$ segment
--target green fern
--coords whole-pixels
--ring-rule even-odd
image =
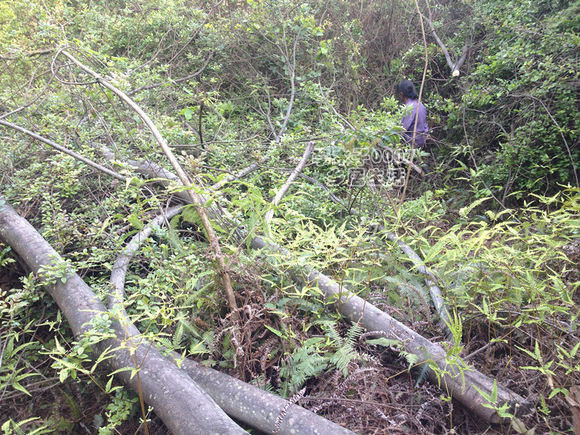
[[[329,322],[323,322],[324,326],[327,328],[325,332],[328,338],[332,340],[337,348],[333,355],[330,358],[330,364],[342,372],[345,377],[348,375],[348,366],[351,361],[355,359],[364,359],[360,353],[356,351],[354,347],[358,338],[364,330],[359,324],[353,324],[348,330],[345,338],[342,338],[336,329],[333,323]]]
[[[341,371],[344,377],[348,376],[348,366],[351,361],[355,359],[360,358],[358,352],[349,345],[345,344],[338,349],[332,356],[330,359],[330,363],[336,367],[337,369]]]
[[[307,380],[320,374],[328,367],[329,359],[324,353],[322,345],[325,340],[321,337],[315,337],[305,341],[301,347],[295,350],[293,354],[282,367],[280,372],[280,376],[285,382],[280,390],[282,396],[287,397],[297,392],[304,384]]]

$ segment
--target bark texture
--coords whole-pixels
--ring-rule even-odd
[[[248,425],[267,433],[275,432],[282,435],[299,434],[319,434],[323,435],[344,434],[352,434],[352,432],[332,422],[286,400],[193,361],[187,359],[179,364],[200,387],[206,391],[227,414]],[[110,281],[114,291],[109,299],[110,308],[117,303],[122,306],[126,276],[131,259],[138,250],[140,246],[150,235],[153,227],[158,225],[176,215],[182,207],[177,206],[169,209],[163,214],[155,218],[141,231],[134,236],[116,259]],[[182,359],[181,355],[175,353],[173,357],[177,362]],[[280,415],[285,415],[278,427],[276,424]]]
[[[389,338],[400,340],[408,351],[419,357],[419,363],[435,363],[438,368],[440,379],[437,378],[435,371],[431,370],[429,375],[433,381],[439,384],[441,388],[467,408],[489,422],[494,423],[500,423],[501,419],[495,410],[485,407],[488,403],[477,390],[490,394],[494,386],[494,381],[472,367],[466,366],[461,370],[455,365],[448,364],[445,350],[440,346],[431,342],[413,330],[355,294],[346,287],[340,285],[324,274],[313,268],[306,268],[295,273],[295,279],[303,279],[310,285],[315,285],[324,293],[326,300],[331,302],[336,309],[349,320],[362,326],[369,331],[379,331]],[[497,406],[508,402],[513,413],[517,414],[529,408],[529,404],[524,398],[508,389],[497,384]],[[256,236],[251,243],[252,249],[262,249],[284,255],[291,255],[288,251],[283,248],[271,244]]]
[[[115,337],[99,343],[97,352],[101,352],[109,347],[113,349],[111,358],[106,361],[111,370],[139,367],[139,377],[131,375],[130,371],[125,370],[117,374],[122,382],[135,391],[140,387],[137,383],[139,379],[145,402],[153,407],[156,413],[174,434],[238,434],[246,433],[221,410],[207,393],[197,386],[186,373],[178,368],[140,335],[138,330],[131,324],[122,325],[114,321],[112,327]],[[63,260],[32,226],[15,212],[9,205],[5,204],[0,211],[0,239],[11,247],[36,275],[44,266],[57,264]],[[47,286],[48,293],[53,297],[69,323],[76,337],[94,332],[90,322],[96,317],[105,313],[107,309],[87,285],[77,274],[71,273],[66,278],[65,284],[58,280],[56,284]]]

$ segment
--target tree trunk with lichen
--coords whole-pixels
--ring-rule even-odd
[[[110,348],[111,356],[105,363],[112,371],[121,370],[117,375],[123,383],[134,391],[142,391],[143,400],[153,408],[173,434],[247,433],[233,422],[208,394],[196,385],[187,374],[162,355],[156,347],[142,337],[134,325],[127,323],[123,325],[116,321],[111,324],[115,336],[98,343],[96,355]],[[80,338],[86,334],[96,334],[100,332],[91,325],[92,321],[106,312],[106,308],[82,279],[76,273],[70,273],[63,279],[46,285],[48,292],[56,302],[63,313],[76,337]],[[63,260],[37,231],[9,205],[5,204],[0,208],[0,239],[14,250],[30,270],[36,274],[45,266],[61,264]],[[138,376],[132,376],[133,369],[138,370]]]
[[[225,413],[250,426],[267,433],[275,432],[282,435],[295,433],[329,435],[348,434],[352,432],[289,401],[190,360],[180,361],[181,369],[177,367],[176,360],[181,360],[181,356],[165,357],[149,342],[144,339],[136,327],[124,316],[120,322],[114,322],[112,326],[115,336],[98,344],[97,354],[112,348],[112,358],[105,360],[111,370],[128,369],[117,374],[128,387],[137,392],[141,389],[145,402],[150,405],[171,431],[176,434],[246,433],[229,418]],[[7,204],[0,206],[0,240],[12,247],[27,267],[36,273],[44,266],[57,264],[63,260],[26,220],[19,215]],[[77,338],[85,334],[98,333],[90,324],[92,320],[106,312],[106,308],[77,274],[70,273],[63,284],[59,279],[55,285],[47,285],[47,290],[63,312]],[[125,271],[117,267],[112,276],[113,285],[124,285]],[[127,248],[119,258],[127,265],[136,247]],[[123,303],[119,294],[112,294],[109,298],[111,305]],[[131,371],[137,364],[139,376],[131,377]],[[139,241],[145,240],[146,235],[138,235]]]

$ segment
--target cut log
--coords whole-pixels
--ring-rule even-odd
[[[419,359],[419,363],[435,365],[434,370],[430,370],[430,377],[442,389],[468,409],[487,421],[493,423],[500,423],[501,419],[496,410],[487,406],[489,404],[477,389],[489,395],[494,389],[494,381],[472,367],[465,365],[450,364],[446,358],[446,351],[440,346],[433,343],[405,325],[358,296],[345,286],[340,285],[324,274],[311,267],[306,267],[294,275],[294,279],[304,279],[308,285],[317,286],[324,294],[326,300],[331,302],[334,307],[349,320],[362,326],[369,331],[379,331],[387,337],[401,341],[407,351],[416,355]],[[509,404],[512,413],[518,414],[528,409],[530,405],[524,398],[508,389],[497,384],[497,405]],[[267,242],[259,237],[255,237],[251,242],[251,247],[278,255],[292,255],[286,249]]]
[[[312,283],[316,283],[324,293],[327,299],[338,298],[339,303],[334,304],[345,317],[354,322],[360,323],[370,331],[382,331],[390,337],[401,340],[410,352],[414,353],[418,356],[421,363],[435,363],[440,370],[430,372],[431,378],[435,381],[446,391],[466,407],[474,412],[489,422],[496,423],[501,421],[499,415],[486,401],[477,389],[490,396],[494,388],[494,383],[491,379],[472,367],[466,366],[460,370],[448,365],[445,359],[445,352],[442,347],[432,343],[428,340],[398,321],[352,293],[345,287],[341,287],[330,278],[314,269],[308,269],[306,274]],[[509,403],[513,413],[517,414],[529,408],[529,402],[517,394],[508,389],[498,385],[497,404]],[[178,181],[174,175],[156,165],[145,162],[131,162],[131,166],[143,173],[153,173],[160,177],[162,172],[169,181]],[[268,243],[257,236],[251,240],[251,246],[255,249],[265,249],[271,252],[284,252],[289,255],[283,248]],[[179,196],[188,202],[188,197]],[[238,234],[243,232],[238,228]]]
[[[206,391],[227,414],[248,425],[267,433],[272,433],[276,429],[276,433],[283,435],[300,434],[352,434],[352,432],[330,421],[284,399],[188,359],[182,361],[181,355],[174,353],[173,357],[179,364],[200,387]],[[116,259],[110,281],[114,289],[114,293],[110,296],[109,303],[114,304],[122,304],[127,270],[132,258],[142,244],[150,234],[153,226],[159,224],[177,214],[181,207],[173,207],[147,224],[144,229],[135,235]],[[281,423],[276,427],[277,421],[280,415],[284,416]]]
[[[348,430],[284,399],[190,360],[182,361],[180,370],[175,364],[175,360],[181,360],[181,356],[175,353],[172,360],[162,356],[158,350],[140,336],[139,331],[127,320],[113,325],[117,338],[98,344],[101,351],[110,346],[118,348],[128,334],[137,350],[132,358],[128,348],[120,348],[113,352],[114,358],[106,361],[112,370],[134,367],[134,357],[140,364],[140,383],[147,403],[151,405],[172,433],[204,434],[211,433],[245,433],[225,416],[215,403],[233,417],[255,428],[268,433],[272,433],[279,415],[285,414],[277,433],[284,435],[297,434],[353,434]],[[10,245],[35,274],[43,266],[62,260],[50,246],[25,219],[21,218],[11,207],[5,205],[0,212],[0,240]],[[105,308],[86,284],[75,274],[71,274],[66,281],[48,289],[67,319],[77,337],[91,332],[90,321],[95,317],[104,313]],[[112,278],[116,289],[110,300],[114,304],[121,303],[127,267],[131,258],[150,232],[153,225],[148,225],[146,229],[134,237],[116,261]],[[136,377],[131,379],[128,371],[118,375],[132,389],[137,390]],[[155,220],[154,224],[179,212],[179,207],[174,207],[164,216]],[[202,386],[207,393],[202,392],[196,385]]]
[[[112,357],[105,361],[113,371],[122,370],[117,375],[125,385],[135,391],[141,390],[146,403],[152,406],[157,414],[173,434],[246,433],[226,415],[207,393],[197,386],[185,372],[179,369],[152,345],[142,338],[137,329],[131,323],[124,327],[118,322],[113,322],[112,327],[116,337],[99,343],[97,353],[101,353],[110,347]],[[36,275],[43,266],[59,264],[63,260],[35,229],[9,206],[5,203],[0,210],[0,240],[9,245]],[[56,302],[67,320],[76,337],[80,337],[92,331],[91,321],[106,312],[106,308],[87,285],[77,274],[72,273],[67,276],[64,283],[59,279],[56,284],[47,286],[47,290]],[[138,365],[139,377],[131,375],[131,369],[135,368],[135,361]]]

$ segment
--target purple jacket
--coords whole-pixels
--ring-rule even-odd
[[[415,123],[415,116],[418,116],[417,127],[417,131],[415,137],[415,146],[421,148],[424,144],[429,131],[427,123],[427,112],[425,106],[420,102],[418,106],[418,100],[411,100],[406,103],[407,106],[412,106],[413,108],[410,114],[404,117],[402,121],[403,128],[405,129],[404,137],[406,142],[411,143],[412,141],[413,131]]]

